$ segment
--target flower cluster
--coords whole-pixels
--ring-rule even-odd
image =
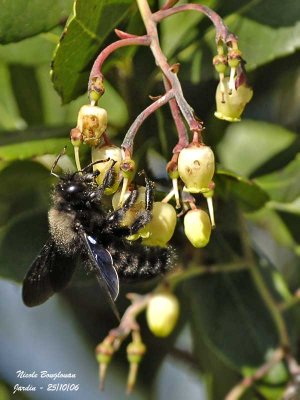
[[[107,336],[96,348],[96,357],[99,364],[99,369],[100,387],[103,391],[107,369],[116,351],[118,351],[125,338],[131,333],[132,338],[131,342],[127,345],[127,358],[129,365],[129,370],[127,384],[127,393],[130,393],[135,383],[139,366],[146,351],[146,347],[142,340],[139,325],[136,320],[137,315],[145,310],[147,323],[150,330],[154,335],[161,338],[169,336],[173,331],[176,325],[178,319],[180,306],[178,301],[174,294],[164,288],[162,290],[142,296],[135,294],[129,294],[128,297],[132,300],[132,305],[128,308],[121,321],[119,326],[115,329],[111,330]]]
[[[110,197],[111,205],[114,210],[121,208],[133,189],[138,188],[137,201],[122,215],[121,226],[127,227],[131,226],[136,216],[145,206],[145,187],[141,186],[137,187],[133,182],[137,169],[133,153],[135,137],[145,119],[165,104],[169,104],[178,134],[178,142],[166,167],[173,187],[161,201],[154,201],[151,220],[137,232],[127,237],[128,241],[138,241],[147,246],[166,247],[173,236],[178,220],[183,219],[183,229],[187,238],[194,247],[201,248],[208,244],[215,222],[213,205],[215,164],[214,151],[203,142],[203,124],[195,115],[194,111],[185,99],[178,76],[179,64],[169,65],[161,49],[156,24],[174,13],[192,10],[203,13],[211,19],[216,29],[217,54],[213,59],[213,64],[219,76],[219,84],[216,91],[216,118],[234,122],[239,121],[245,106],[252,98],[252,91],[247,85],[244,64],[236,38],[228,29],[220,17],[212,10],[199,4],[191,4],[175,6],[176,2],[169,0],[159,11],[152,13],[146,0],[137,0],[138,5],[147,33],[141,37],[117,30],[115,31],[120,40],[111,44],[99,54],[92,68],[88,88],[90,104],[82,106],[78,115],[77,126],[71,132],[71,139],[74,149],[77,168],[81,171],[79,150],[81,145],[91,146],[91,155],[94,171],[100,171],[96,181],[100,186],[108,173],[113,174],[112,184],[106,188],[104,194]],[[111,143],[107,128],[108,120],[106,111],[97,105],[105,91],[102,65],[108,56],[117,49],[129,45],[138,45],[149,46],[157,64],[162,72],[165,91],[161,96],[154,98],[152,103],[139,114],[128,130],[120,147]],[[138,326],[135,320],[137,313],[146,308],[148,325],[153,334],[162,337],[168,335],[174,328],[179,312],[177,298],[170,292],[143,297],[135,295],[132,306],[134,313],[126,312],[118,328],[110,332],[109,336],[97,347],[97,356],[100,363],[100,380],[103,381],[107,365],[125,337],[132,333],[132,340],[127,349],[130,371],[128,384],[129,390],[134,383],[138,365],[146,349],[141,339]],[[225,73],[229,69],[228,77]]]
[[[232,122],[239,122],[242,114],[247,103],[251,100],[253,93],[251,88],[247,84],[246,76],[244,66],[245,62],[242,58],[241,52],[238,48],[236,41],[230,42],[230,44],[227,55],[224,54],[224,49],[222,43],[217,46],[218,54],[213,59],[213,63],[217,72],[219,75],[219,84],[216,93],[216,109],[215,116],[220,119],[226,120]],[[229,66],[230,71],[229,76],[225,76]]]

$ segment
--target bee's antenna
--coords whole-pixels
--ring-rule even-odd
[[[89,164],[85,167],[79,171],[77,172],[84,172],[88,169],[94,165],[98,164],[99,163],[107,162],[111,160],[112,159],[108,158],[103,160],[98,160]]]
[[[61,179],[61,176],[55,173],[54,174],[54,170],[56,167],[60,158],[66,153],[66,150],[67,146],[65,146],[61,152],[57,157],[54,162],[50,171],[50,174],[56,177]]]

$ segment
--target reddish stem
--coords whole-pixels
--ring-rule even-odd
[[[169,104],[174,121],[177,129],[178,135],[178,140],[179,138],[177,145],[173,148],[173,153],[176,153],[180,151],[184,148],[189,144],[189,139],[186,128],[181,115],[180,110],[177,103],[175,99],[174,98],[169,101]],[[166,91],[168,91],[172,88],[168,80],[164,77],[164,84]]]
[[[162,9],[153,14],[153,20],[157,23],[166,18],[177,13],[190,10],[197,11],[207,16],[213,23],[215,27],[216,31],[216,40],[217,44],[221,39],[225,44],[232,43],[230,44],[237,43],[237,37],[231,33],[226,25],[220,16],[216,12],[205,6],[200,4],[185,4],[185,5],[174,7],[175,8]]]
[[[176,74],[176,69],[175,72],[169,64],[166,57],[162,51],[160,46],[156,24],[156,21],[155,21],[147,0],[136,0],[145,26],[147,31],[148,36],[150,40],[150,48],[156,61],[156,63],[160,68],[167,79],[170,83],[175,95],[176,101],[180,110],[187,122],[189,126],[191,131],[202,131],[202,124],[195,118],[193,110],[187,102],[183,95],[180,83]]]
[[[154,112],[159,108],[170,101],[174,96],[174,91],[175,90],[171,89],[144,110],[139,114],[127,132],[124,138],[123,142],[121,146],[124,151],[132,155],[133,145],[134,139],[137,132],[140,127],[145,120],[147,118]]]
[[[104,62],[111,53],[122,47],[133,45],[137,45],[150,46],[150,41],[148,35],[140,36],[132,36],[128,35],[131,36],[117,41],[113,43],[108,46],[99,54],[94,63],[89,77],[89,88],[93,78],[102,77],[101,69]],[[122,31],[118,31],[118,33],[120,32]]]

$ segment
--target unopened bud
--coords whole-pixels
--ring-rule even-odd
[[[177,216],[176,212],[174,208],[171,204],[167,203],[158,202],[154,202],[152,213],[152,219],[143,229],[150,234],[149,238],[143,239],[142,243],[147,246],[157,246],[164,247],[169,241],[172,237],[176,226],[177,220]]]
[[[200,209],[194,209],[187,212],[184,218],[184,230],[185,234],[194,247],[199,248],[205,247],[208,243],[210,238],[211,230],[212,227],[210,219],[207,213]]]
[[[103,390],[104,388],[104,383],[106,375],[108,365],[110,362],[114,353],[114,349],[112,344],[109,340],[105,339],[104,341],[99,344],[96,348],[96,358],[99,364],[99,373],[100,389]]]
[[[149,328],[154,335],[160,337],[166,337],[173,331],[179,316],[179,303],[177,299],[173,294],[168,292],[163,292],[165,293],[154,294],[150,300],[147,307],[146,313],[146,317]]]
[[[227,67],[227,58],[225,55],[217,54],[213,59],[213,64],[215,68],[218,73],[223,73],[226,71]]]
[[[242,54],[240,50],[236,49],[232,49],[228,54],[228,64],[230,68],[237,68],[241,61],[241,54]]]
[[[91,146],[96,146],[99,144],[101,136],[105,131],[107,127],[107,113],[105,109],[95,106],[87,105],[81,107],[78,115],[77,126],[82,134],[83,142]]]
[[[138,341],[134,341],[130,343],[127,347],[127,357],[130,364],[130,368],[127,381],[127,393],[131,393],[132,390],[135,384],[137,376],[139,363],[141,362],[143,356],[146,351],[146,347],[139,339]]]
[[[101,98],[105,91],[104,85],[103,82],[103,78],[98,76],[99,77],[96,77],[92,78],[89,89],[89,97],[90,101],[92,104],[96,104],[100,98]]]
[[[214,174],[215,166],[214,152],[208,146],[195,144],[191,144],[190,146],[182,150],[179,155],[178,162],[178,169],[180,177],[184,183],[186,187],[184,190],[193,193],[201,193],[205,192],[209,190],[209,185],[211,181]]]
[[[81,131],[77,128],[73,128],[72,130],[71,128],[70,136],[71,142],[74,147],[79,147],[81,144],[83,139],[82,136]]]
[[[122,173],[124,177],[125,178],[129,179],[130,182],[133,178],[135,173],[135,164],[134,160],[130,159],[124,159],[121,164],[120,167]]]

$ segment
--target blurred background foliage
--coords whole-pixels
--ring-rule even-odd
[[[180,254],[179,263],[195,266],[226,265],[244,257],[251,246],[255,274],[247,269],[238,272],[207,274],[180,282],[175,289],[181,304],[181,317],[175,332],[167,340],[152,337],[141,315],[142,335],[148,349],[132,399],[224,399],[230,388],[265,362],[280,343],[281,338],[276,319],[258,286],[257,276],[263,279],[265,289],[281,307],[282,322],[288,334],[294,355],[299,358],[300,305],[294,295],[300,284],[300,175],[299,140],[300,118],[300,4],[298,0],[230,1],[207,0],[202,2],[218,12],[239,39],[240,47],[247,62],[249,82],[255,91],[241,123],[231,124],[213,118],[217,78],[211,63],[215,52],[213,27],[208,19],[194,12],[186,12],[163,21],[159,28],[162,47],[171,62],[181,64],[179,75],[186,98],[206,126],[204,141],[214,149],[218,163],[217,186],[215,204],[217,227],[206,250],[196,250],[186,241],[179,223],[173,243]],[[12,387],[17,383],[42,385],[46,382],[17,381],[16,370],[76,373],[80,392],[55,392],[55,399],[119,399],[124,397],[127,367],[125,347],[121,348],[111,365],[105,393],[98,393],[97,370],[92,348],[117,324],[94,281],[80,273],[67,290],[36,309],[25,309],[20,296],[22,278],[47,237],[47,214],[50,188],[55,179],[48,174],[56,154],[67,144],[69,158],[65,158],[63,168],[73,168],[72,150],[68,140],[70,128],[75,126],[80,106],[87,103],[87,79],[92,64],[99,51],[116,38],[112,30],[116,27],[137,34],[145,32],[135,4],[132,0],[77,0],[73,6],[73,0],[13,1],[0,0],[0,83],[1,87],[0,106],[0,321],[0,398],[6,400],[12,397]],[[119,49],[104,65],[106,92],[99,104],[108,110],[110,138],[118,145],[133,120],[150,102],[148,95],[156,96],[164,91],[149,48],[134,48]],[[164,169],[177,139],[169,110],[166,106],[146,121],[136,139],[135,158],[158,183],[161,190],[171,188]],[[281,399],[289,377],[285,364],[281,363],[247,392],[242,399]],[[125,295],[128,291],[147,292],[155,286],[154,282],[122,286],[118,307],[122,313],[128,305]],[[53,399],[52,392],[14,394],[17,399]],[[161,5],[156,1],[151,1],[153,11]]]

